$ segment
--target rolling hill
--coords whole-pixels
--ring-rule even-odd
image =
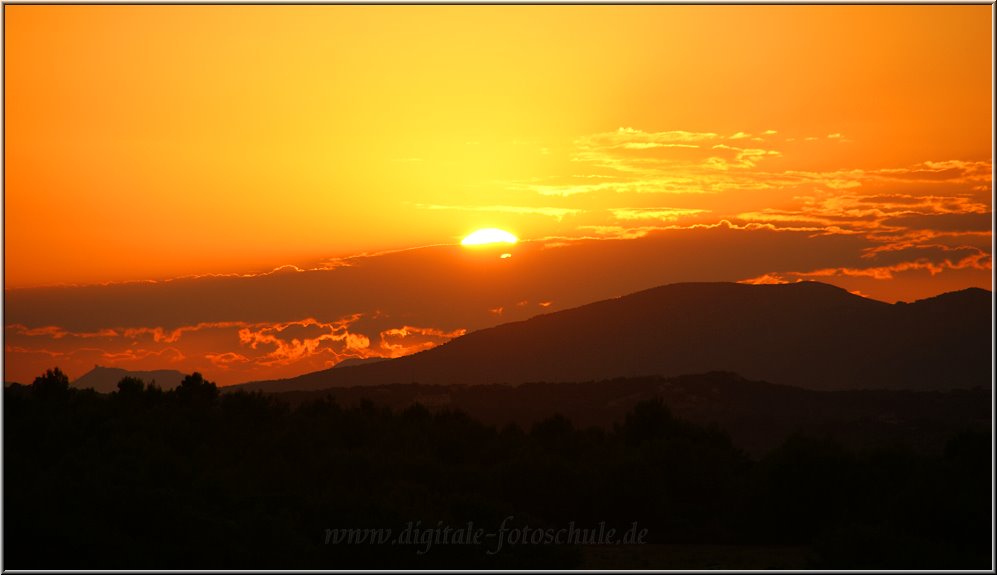
[[[655,375],[667,377],[715,371],[733,372],[747,378],[817,390],[878,389],[937,390],[991,386],[991,291],[972,288],[910,303],[890,304],[858,296],[833,286],[813,281],[790,284],[754,285],[731,283],[691,283],[671,284],[604,301],[473,332],[430,350],[389,361],[325,370],[283,380],[252,382],[228,388],[271,391],[312,390],[333,387],[416,382],[435,385],[579,381]]]

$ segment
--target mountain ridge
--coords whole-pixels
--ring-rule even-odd
[[[838,287],[816,282],[800,282],[791,284],[681,283],[666,285],[472,332],[429,350],[389,361],[320,371],[283,380],[252,382],[227,388],[272,391],[415,382],[433,384],[525,383],[531,381],[576,381],[655,375],[668,376],[726,370],[750,378],[813,389],[942,389],[990,385],[990,326],[991,292],[974,287],[908,303],[891,304],[858,296]]]

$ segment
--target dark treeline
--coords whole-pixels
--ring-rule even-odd
[[[419,402],[431,410],[446,409],[460,410],[479,421],[501,427],[513,422],[526,430],[555,413],[561,413],[579,427],[597,426],[610,429],[641,401],[660,397],[675,417],[702,425],[717,425],[730,435],[734,445],[757,457],[781,445],[794,432],[829,438],[852,450],[899,446],[910,451],[932,455],[942,454],[948,440],[967,427],[990,429],[992,394],[991,388],[955,389],[944,391],[872,390],[818,391],[745,379],[734,373],[713,372],[673,377],[647,376],[580,382],[536,382],[517,385],[431,385],[414,383],[330,388],[318,391],[292,391],[276,394],[293,406],[328,395],[341,405],[354,406],[365,398],[399,411]]]
[[[28,386],[12,385],[4,390],[5,567],[25,569],[144,568],[171,569],[364,568],[585,568],[587,548],[575,545],[508,545],[493,556],[485,553],[495,545],[438,545],[419,555],[420,545],[326,545],[326,529],[389,528],[400,533],[408,524],[462,526],[468,522],[492,532],[510,515],[510,525],[535,528],[594,527],[601,522],[622,532],[636,521],[650,545],[629,547],[622,552],[635,557],[657,545],[803,546],[811,568],[989,569],[991,545],[991,444],[989,432],[967,430],[952,437],[940,456],[893,449],[855,450],[818,436],[794,435],[761,457],[748,457],[722,430],[677,419],[659,398],[639,402],[613,428],[580,428],[557,414],[527,428],[486,426],[458,411],[430,411],[418,405],[395,411],[366,402],[343,408],[326,396],[292,407],[272,396],[240,392],[224,394],[196,373],[168,392],[127,377],[111,395],[70,388],[64,374],[55,369]]]

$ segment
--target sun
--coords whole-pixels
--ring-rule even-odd
[[[466,246],[475,246],[500,243],[505,244],[514,244],[519,240],[516,236],[507,231],[495,228],[485,228],[475,231],[467,236],[461,241],[461,245]]]

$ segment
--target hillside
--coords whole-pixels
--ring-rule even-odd
[[[621,297],[474,332],[418,354],[374,364],[335,368],[284,380],[253,382],[236,387],[272,391],[321,389],[328,387],[420,382],[440,385],[557,381],[564,382],[652,375],[668,376],[715,371],[734,372],[746,378],[819,390],[870,389],[901,389],[924,390],[990,386],[991,292],[973,288],[911,303],[889,304],[857,296],[837,287],[811,281],[792,284],[754,285],[731,283],[688,283],[667,285]]]

